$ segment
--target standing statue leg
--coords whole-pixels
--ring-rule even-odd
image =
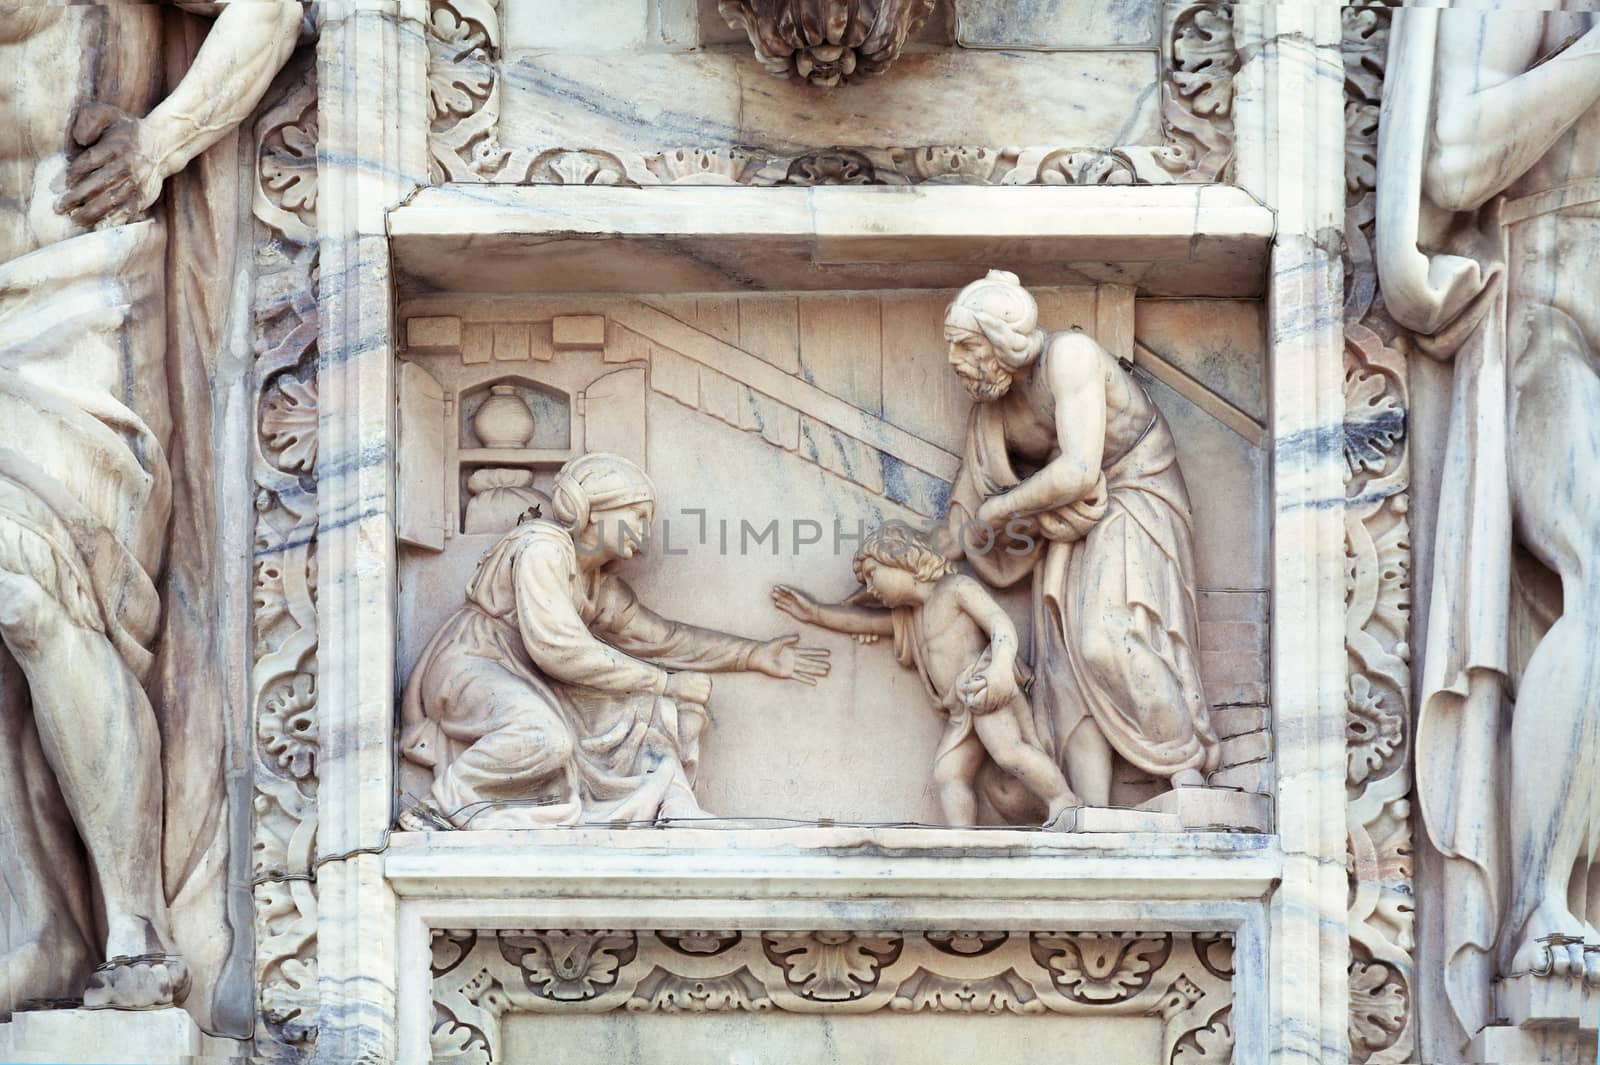
[[[1065,741],[1063,762],[1069,784],[1083,802],[1091,806],[1106,807],[1110,805],[1114,759],[1112,747],[1097,723],[1086,714]]]
[[[1506,945],[1510,972],[1584,973],[1591,982],[1600,979],[1600,955],[1582,951],[1587,922],[1573,901],[1587,892],[1590,841],[1600,809],[1600,657],[1594,653],[1594,634],[1600,627],[1600,489],[1591,476],[1600,460],[1600,427],[1592,413],[1600,408],[1600,384],[1584,338],[1571,318],[1539,309],[1529,315],[1522,339],[1525,346],[1514,364],[1511,464],[1514,516],[1521,541],[1562,579],[1563,612],[1535,649],[1520,681],[1511,729],[1509,837],[1513,890],[1505,928],[1514,937]],[[1551,935],[1570,937],[1570,942],[1546,945]]]
[[[84,887],[87,883],[78,838],[43,753],[34,724],[26,677],[4,644],[0,642],[0,856],[0,1003],[0,1021],[30,1000],[78,997],[94,961],[93,907]]]
[[[181,1003],[189,985],[186,966],[174,956],[162,881],[162,799],[159,737],[154,715],[143,689],[104,635],[72,622],[63,606],[30,576],[0,571],[0,636],[26,678],[39,744],[86,851],[105,914],[107,966],[92,976],[84,992],[85,1005],[139,1008]]]

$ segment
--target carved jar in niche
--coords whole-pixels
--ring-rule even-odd
[[[781,77],[796,75],[819,87],[831,88],[854,77],[882,73],[898,58],[908,35],[928,17],[934,6],[933,0],[719,0],[719,11],[731,26],[746,31],[759,59],[768,70]]]
[[[490,387],[491,396],[479,409],[473,420],[473,428],[483,445],[490,448],[518,448],[526,446],[534,436],[536,425],[534,418],[512,385],[498,384]]]

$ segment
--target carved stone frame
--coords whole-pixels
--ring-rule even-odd
[[[428,1062],[445,1035],[434,1026],[433,944],[436,933],[512,929],[592,929],[696,931],[906,933],[920,931],[1162,933],[1228,934],[1234,945],[1227,1029],[1184,1040],[1210,1024],[1221,1003],[1206,1011],[1205,1023],[1169,1032],[1175,1062],[1218,1064],[1266,1059],[1271,990],[1267,969],[1267,919],[1259,900],[1280,860],[1263,837],[1238,837],[1238,846],[1216,854],[1179,846],[1171,856],[1187,868],[1182,878],[1141,879],[1136,858],[1094,858],[1095,847],[1034,848],[1024,834],[995,833],[994,857],[975,867],[962,848],[925,843],[938,833],[904,830],[880,841],[900,856],[883,858],[866,849],[830,847],[821,853],[763,841],[706,849],[691,846],[693,863],[663,861],[659,850],[602,830],[582,832],[530,854],[529,844],[506,833],[474,833],[488,839],[461,844],[453,835],[436,844],[398,847],[388,876],[399,897],[399,1061]],[[1126,901],[1129,890],[1143,901],[1134,908]],[[726,840],[715,831],[690,834]],[[1179,1055],[1177,1043],[1197,1043]],[[1136,1012],[1153,1008],[1141,999]]]
[[[1241,943],[1253,943],[1261,991],[1236,1012],[1241,1062],[1330,1063],[1348,1043],[1348,887],[1346,872],[1344,338],[1341,331],[1338,235],[1343,206],[1338,10],[1287,5],[1179,5],[1178,12],[1230,12],[1229,78],[1213,80],[1234,126],[1225,149],[1238,182],[1279,213],[1267,301],[1274,498],[1273,641],[1274,732],[1278,738],[1278,835],[1266,869],[1212,898],[1140,904],[1132,921],[1127,900],[1147,884],[1130,864],[1115,886],[1084,895],[1085,886],[1066,869],[1007,899],[996,897],[994,876],[978,874],[964,897],[920,904],[922,927],[1233,930]],[[394,580],[393,400],[397,351],[386,212],[437,176],[437,136],[430,137],[428,45],[439,7],[428,0],[326,0],[318,49],[320,197],[317,524],[318,823],[311,863],[315,881],[319,1059],[344,1062],[396,1061],[402,1003],[426,1002],[428,928],[460,926],[468,895],[478,927],[607,927],[627,891],[592,883],[572,898],[492,898],[482,888],[441,876],[420,887],[406,881],[398,849],[389,848],[394,796]],[[620,881],[655,891],[653,907],[631,908],[634,927],[911,928],[911,904],[888,921],[838,902],[774,918],[774,905],[759,902],[759,919],[729,902],[660,902],[669,884],[658,877]],[[1193,154],[1205,168],[1179,167],[1186,180],[1212,180],[1227,166],[1210,144]],[[500,173],[492,110],[473,107],[491,173]]]

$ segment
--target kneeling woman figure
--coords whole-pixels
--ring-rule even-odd
[[[761,642],[672,621],[649,610],[613,569],[632,555],[653,521],[656,490],[643,469],[616,454],[590,453],[563,466],[553,491],[554,520],[526,519],[488,552],[467,588],[465,605],[446,622],[421,654],[403,696],[403,757],[433,770],[431,803],[458,828],[527,828],[590,822],[639,821],[706,816],[692,794],[710,690],[709,672],[752,671],[813,684],[828,671],[827,651],[796,646],[796,635]]]

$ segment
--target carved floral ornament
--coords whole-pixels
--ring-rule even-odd
[[[1350,960],[1348,979],[1350,1061],[1367,1065],[1391,1065],[1415,1060],[1417,1038],[1412,986],[1415,947],[1414,866],[1407,735],[1411,700],[1409,383],[1404,348],[1379,296],[1372,246],[1376,212],[1377,134],[1392,12],[1383,7],[1347,7],[1342,11],[1345,88],[1345,416],[1346,502],[1347,798]]]
[[[927,1014],[1017,1014],[1033,1016],[1117,1016],[1158,1018],[1162,1024],[1162,1065],[1223,1065],[1232,1060],[1233,937],[1226,933],[1101,932],[976,932],[505,930],[435,932],[432,965],[435,1017],[431,1040],[435,1065],[496,1065],[507,1060],[501,1027],[508,1014],[639,1012],[698,1013],[738,1011],[865,1015],[881,1010]],[[1382,992],[1369,1008],[1381,1013]]]
[[[680,146],[650,152],[614,151],[602,145],[507,146],[498,140],[501,103],[499,0],[430,0],[427,26],[430,145],[433,181],[644,186],[695,184],[771,186],[837,184],[1156,184],[1229,181],[1234,155],[1233,80],[1240,65],[1231,4],[1207,0],[1177,0],[1162,7],[1160,143],[1133,145],[990,145],[834,146],[786,155],[731,145]],[[718,0],[724,18],[748,32],[763,62],[774,72],[828,85],[882,71],[898,56],[907,36],[933,9],[933,0]]]
[[[817,86],[829,89],[855,77],[880,74],[897,59],[909,34],[925,21],[934,8],[934,0],[719,0],[718,10],[732,27],[746,31],[758,58],[770,72],[780,77],[797,76]]]
[[[315,216],[317,197],[317,90],[314,67],[308,62],[291,66],[282,77],[282,90],[255,125],[256,170],[253,203],[257,276],[253,304],[257,391],[253,479],[256,486],[251,686],[255,728],[252,863],[260,1017],[255,1043],[263,1059],[296,1061],[315,1045],[319,1012],[316,924],[317,888],[313,872],[320,746],[317,712],[316,527],[318,256]]]

